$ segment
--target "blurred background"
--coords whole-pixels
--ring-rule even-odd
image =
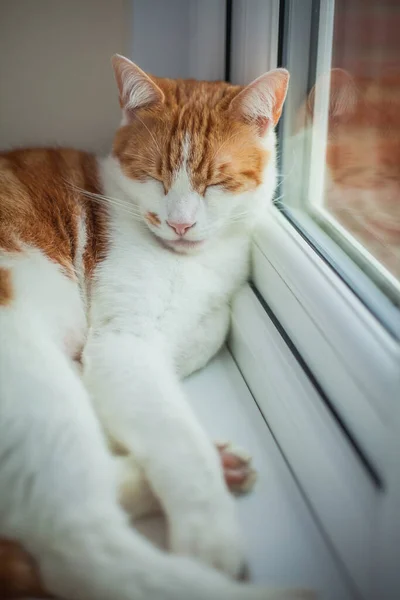
[[[1,0],[0,5],[0,148],[47,144],[67,145],[102,153],[109,151],[113,134],[120,120],[120,111],[110,60],[113,53],[120,53],[134,60],[141,68],[157,75],[169,77],[193,77],[203,79],[224,79],[224,60],[226,5],[225,0],[70,0]]]

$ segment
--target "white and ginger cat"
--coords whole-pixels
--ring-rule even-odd
[[[289,80],[286,70],[270,71],[245,88],[221,82],[177,81],[150,77],[123,56],[113,58],[123,116],[110,156],[104,159],[69,149],[16,150],[0,156],[0,536],[12,549],[14,542],[37,566],[37,572],[22,571],[14,597],[23,585],[23,573],[36,588],[56,597],[80,600],[238,600],[301,597],[300,592],[272,592],[234,581],[244,564],[233,500],[225,482],[220,457],[186,402],[179,379],[204,366],[223,344],[228,329],[230,298],[248,276],[250,233],[261,208],[269,203],[275,187],[275,125],[280,116]],[[170,555],[157,549],[135,531],[128,518],[152,510],[158,498],[168,522]],[[110,444],[120,452],[111,453]]]

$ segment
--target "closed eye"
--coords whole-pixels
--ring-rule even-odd
[[[213,187],[222,186],[226,185],[228,182],[228,178],[225,178],[225,179],[214,182],[207,185],[207,188]]]

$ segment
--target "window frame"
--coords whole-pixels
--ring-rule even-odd
[[[315,94],[314,123],[309,135],[302,138],[303,147],[296,155],[297,164],[294,174],[292,167],[284,165],[283,172],[288,174],[282,184],[289,188],[289,199],[288,206],[299,213],[298,220],[302,219],[302,214],[307,213],[332,240],[354,260],[347,261],[349,272],[348,281],[354,280],[357,273],[352,265],[357,264],[367,276],[395,305],[400,305],[400,282],[350,232],[346,230],[324,206],[323,197],[325,166],[323,158],[326,152],[328,130],[329,85],[325,85]],[[292,102],[296,108],[309,92],[315,81],[329,72],[332,56],[332,45],[334,30],[335,4],[334,0],[306,0],[301,4],[293,0],[285,0],[285,35],[291,34],[289,48],[282,46],[282,60],[293,68],[292,87],[296,87],[293,100],[293,94],[289,95],[287,110],[292,119],[298,110],[291,108]],[[293,125],[286,119],[280,132],[281,146],[285,146],[285,140],[290,138]],[[300,177],[302,194],[290,193],[290,186],[299,185]],[[370,297],[378,295],[371,284],[363,293]],[[302,39],[303,51],[299,53],[296,46]],[[318,41],[315,45],[310,41],[313,37]],[[377,309],[384,315],[383,305]],[[309,41],[304,42],[308,35]]]
[[[267,219],[260,226],[254,238],[252,283],[255,293],[246,287],[233,304],[230,349],[258,405],[332,546],[360,597],[370,600],[394,598],[400,596],[400,572],[396,559],[400,546],[400,527],[398,517],[400,502],[400,477],[396,459],[400,454],[400,374],[400,312],[381,294],[376,308],[369,298],[372,284],[340,249],[335,254],[336,265],[327,259],[326,250],[336,245],[311,221],[299,225],[290,210],[282,210],[279,204],[270,208]],[[231,46],[231,81],[245,84],[265,70],[279,66],[279,41],[277,33],[283,29],[279,17],[280,2],[276,0],[243,4],[244,0],[233,0],[233,22]],[[316,432],[314,452],[319,446],[326,462],[315,460],[307,427],[314,423],[316,428],[315,410],[319,410],[324,427],[333,427],[338,438],[329,447],[322,433],[318,445]],[[372,485],[368,486],[350,475],[346,481],[344,464],[337,463],[341,444],[350,454],[356,471],[360,467]],[[315,17],[312,0],[301,0],[296,11],[304,11],[303,25],[311,31],[311,19]],[[356,524],[351,518],[353,507],[364,502],[368,505],[363,524]],[[358,543],[362,530],[370,531],[364,554],[360,555]],[[301,407],[304,411],[302,426],[297,430],[292,417]],[[308,73],[310,48],[305,40],[303,58]],[[333,486],[334,498],[329,497],[319,488],[325,484]],[[327,479],[328,469],[336,471],[339,480]],[[340,517],[350,533],[350,540],[340,528]],[[265,36],[272,42],[266,57]],[[357,288],[353,284],[350,273],[357,274]],[[270,347],[274,342],[276,352],[271,354]],[[382,303],[388,322],[382,317]],[[311,395],[315,404],[314,409],[309,404]],[[245,70],[251,59],[252,69]],[[266,27],[260,27],[263,18]]]

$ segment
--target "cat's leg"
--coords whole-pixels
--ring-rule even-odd
[[[133,520],[152,515],[161,512],[161,505],[159,501],[146,478],[143,470],[132,455],[114,457],[114,461],[116,466],[118,482],[118,498],[121,505],[127,513]]]
[[[102,330],[93,331],[87,342],[84,355],[84,377],[100,417],[112,438],[119,440],[138,460],[167,515],[171,547],[176,553],[194,556],[232,575],[238,575],[242,569],[243,557],[234,503],[225,483],[218,453],[202,428],[187,402],[168,356],[168,350],[156,339],[143,339],[127,333]]]
[[[20,318],[18,326],[1,330],[8,343],[1,346],[0,361],[1,370],[0,411],[0,536],[16,540],[34,557],[39,567],[44,588],[55,596],[79,600],[206,600],[257,599],[268,598],[265,592],[237,585],[217,573],[190,560],[162,553],[129,528],[126,516],[117,503],[115,464],[108,450],[85,389],[66,358],[46,336],[46,331],[36,332]],[[29,332],[38,334],[30,337]]]
[[[118,476],[118,495],[120,503],[133,520],[161,512],[162,508],[159,500],[155,495],[142,469],[132,455],[118,455],[114,457]],[[220,456],[221,465],[226,484],[231,492],[235,494],[241,494],[248,493],[253,487],[257,477],[256,472],[252,467],[251,457],[228,442],[216,442],[215,444]],[[193,477],[197,477],[194,472]]]

